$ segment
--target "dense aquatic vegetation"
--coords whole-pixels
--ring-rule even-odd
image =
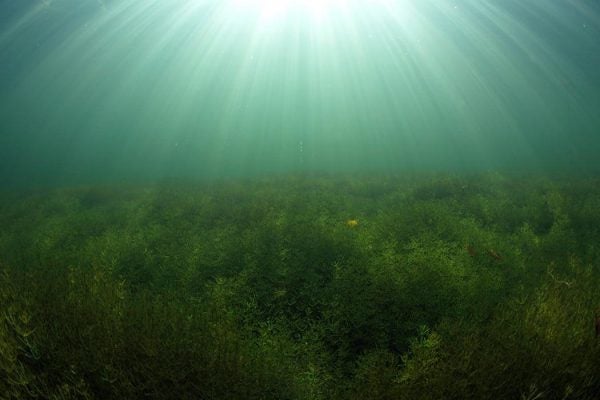
[[[600,341],[594,329],[595,313],[600,304],[600,180],[590,179],[490,176],[367,177],[298,177],[191,185],[173,183],[149,186],[98,186],[2,194],[0,207],[0,398],[5,399],[494,399],[593,399],[600,393]]]

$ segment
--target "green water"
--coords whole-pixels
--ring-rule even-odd
[[[12,1],[0,1],[0,176],[4,184],[90,183],[100,181],[152,181],[166,177],[213,178],[311,172],[484,171],[493,170],[598,172],[600,134],[600,7],[595,1],[532,1],[288,0],[198,0],[128,1],[78,0]]]
[[[442,400],[598,400],[600,379],[600,2],[589,0],[0,0],[0,400]]]

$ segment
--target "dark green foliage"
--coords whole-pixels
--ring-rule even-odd
[[[380,177],[349,179],[291,177],[286,179],[187,186],[169,184],[151,187],[91,187],[38,193],[2,195],[0,208],[0,399],[437,399],[441,398],[538,399],[593,399],[600,391],[600,341],[594,334],[594,312],[600,305],[600,185],[599,181],[490,176]]]

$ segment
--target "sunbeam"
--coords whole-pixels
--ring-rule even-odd
[[[3,67],[1,115],[13,134],[5,150],[27,137],[30,143],[20,160],[36,159],[47,168],[59,168],[65,175],[94,170],[101,164],[116,174],[238,174],[284,171],[420,168],[486,168],[546,165],[560,160],[581,166],[593,164],[598,118],[594,111],[598,103],[598,20],[593,7],[583,2],[559,3],[506,1],[317,0],[171,0],[82,2],[71,0],[58,0],[15,7],[0,34],[1,58],[8,61]],[[19,168],[19,160],[3,168]],[[54,149],[55,158],[48,159],[48,149]]]

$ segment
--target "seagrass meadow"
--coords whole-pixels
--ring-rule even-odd
[[[449,399],[594,400],[600,397],[600,2],[581,0],[0,0],[0,400],[193,400],[408,400]]]

